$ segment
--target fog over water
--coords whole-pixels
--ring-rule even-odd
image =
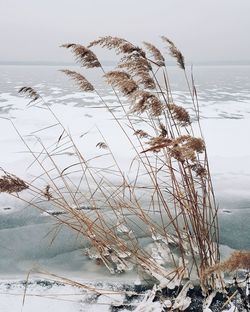
[[[250,21],[249,17],[250,7],[250,0],[212,0],[208,1],[192,0],[187,1],[181,0],[158,0],[154,2],[147,0],[109,0],[105,1],[101,0],[86,1],[82,0],[45,0],[41,1],[25,0],[0,0],[0,25],[1,29],[0,36],[1,47],[0,52],[0,62],[21,61],[27,62],[34,61],[57,61],[64,62],[71,61],[71,56],[58,46],[66,42],[78,42],[84,44],[100,36],[109,35],[124,37],[138,44],[145,39],[161,46],[160,35],[169,36],[183,52],[187,60],[193,63],[202,62],[230,62],[250,61],[250,44],[249,37]],[[98,56],[103,59],[113,59],[110,55],[98,50]]]

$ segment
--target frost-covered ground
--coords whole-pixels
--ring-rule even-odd
[[[229,254],[231,249],[250,249],[249,237],[250,209],[250,149],[249,144],[250,120],[250,67],[232,66],[200,67],[194,69],[200,103],[203,129],[207,144],[211,168],[216,194],[220,207],[219,217],[221,230],[220,234],[223,254]],[[128,167],[132,151],[127,149],[124,137],[96,95],[89,93],[82,94],[59,72],[57,67],[35,66],[1,66],[0,77],[0,117],[7,118],[11,117],[17,127],[24,136],[53,123],[51,115],[40,109],[26,107],[27,100],[18,96],[16,91],[23,86],[32,86],[42,95],[48,104],[53,104],[53,109],[61,121],[70,131],[80,149],[87,150],[89,156],[98,154],[97,143],[102,140],[99,131],[100,130],[124,168]],[[25,280],[28,271],[33,268],[44,269],[63,275],[74,276],[90,281],[104,281],[110,278],[109,273],[89,261],[82,251],[84,243],[65,230],[61,231],[51,247],[51,236],[47,235],[53,225],[53,220],[30,208],[26,208],[24,204],[4,194],[0,194],[0,277],[2,281],[0,285],[0,311],[21,311],[23,288],[21,281]],[[100,303],[92,309],[84,304],[82,291],[74,287],[55,284],[45,287],[34,280],[28,287],[28,293],[23,311],[33,311],[39,307],[41,311],[98,311],[98,306],[102,312],[109,305]],[[36,174],[36,168],[27,169],[31,162],[30,156],[8,120],[0,118],[0,127],[1,167],[23,178]],[[183,78],[177,68],[173,67],[170,72],[176,103],[185,103],[188,108],[187,91]],[[111,91],[106,91],[98,79],[97,84],[105,100],[115,109],[117,100]],[[47,145],[56,141],[55,134],[52,129],[39,134]],[[96,81],[97,72],[87,72],[89,80]],[[136,276],[130,275],[123,278],[133,284]],[[26,141],[33,145],[33,137],[26,136]],[[41,293],[46,296],[39,297]]]
[[[12,281],[14,280],[2,280],[0,283],[0,304],[1,312],[21,311],[26,312],[40,311],[53,312],[57,311],[70,312],[78,311],[79,312],[99,312],[115,311],[118,306],[120,312],[126,312],[136,308],[136,307],[143,299],[143,294],[139,295],[130,285],[119,282],[98,282],[94,283],[88,282],[82,280],[77,282],[82,283],[82,287],[76,287],[63,282],[52,281],[45,279],[30,279],[26,285],[26,280]],[[94,288],[96,289],[94,291],[90,290]]]

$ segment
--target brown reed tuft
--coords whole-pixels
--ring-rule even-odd
[[[150,77],[149,72],[152,69],[150,64],[146,58],[145,52],[140,48],[133,45],[133,44],[122,38],[115,37],[109,36],[105,36],[107,37],[102,37],[97,40],[91,42],[88,46],[89,47],[97,46],[98,45],[102,47],[108,48],[109,50],[114,49],[118,55],[122,53],[125,54],[118,66],[120,68],[125,68],[133,77],[133,79],[135,75],[138,79],[138,83],[142,84],[145,88],[154,89],[155,85],[154,80]]]
[[[179,106],[175,104],[167,104],[167,107],[171,113],[173,118],[175,119],[180,126],[187,126],[191,124],[190,116],[188,112],[181,106]]]
[[[150,151],[154,152],[158,152],[163,148],[165,148],[171,146],[173,141],[172,139],[167,138],[160,136],[156,137],[153,137],[146,143],[150,145],[150,148],[147,149],[142,151],[142,153],[148,152]]]
[[[107,49],[112,50],[112,49],[116,50],[117,55],[118,54],[122,53],[127,54],[133,53],[135,51],[139,53],[145,57],[145,54],[141,48],[135,46],[126,40],[122,38],[115,37],[109,36],[104,36],[106,37],[101,37],[98,39],[91,42],[88,46],[88,48],[99,45],[100,46]]]
[[[182,135],[173,140],[173,141],[175,145],[182,144],[198,153],[202,153],[205,149],[205,144],[203,139],[190,136],[191,135]]]
[[[160,100],[153,94],[147,91],[140,90],[133,92],[133,105],[132,103],[131,113],[135,113],[140,114],[144,113],[147,110],[151,116],[155,116],[153,117],[159,116],[162,114],[163,106]]]
[[[171,149],[169,149],[170,156],[174,158],[182,163],[186,161],[195,161],[196,159],[195,153],[192,149],[185,146],[174,145]]]
[[[13,193],[17,193],[29,188],[29,187],[24,181],[14,175],[6,174],[0,178],[0,193],[9,193],[9,194]]]
[[[137,84],[131,77],[128,73],[121,71],[111,71],[107,73],[103,76],[107,79],[107,82],[113,86],[118,88],[124,95],[129,95],[139,88]]]
[[[154,59],[154,61],[159,67],[164,66],[165,66],[165,59],[159,49],[157,48],[152,44],[147,42],[143,42],[143,43],[148,51],[149,51]]]
[[[123,57],[118,65],[119,68],[121,68],[125,69],[131,74],[133,78],[136,78],[137,82],[145,88],[148,89],[155,89],[156,87],[155,83],[151,76],[150,77],[150,72],[152,68],[148,60],[139,53],[133,53]]]
[[[69,49],[71,49],[74,55],[75,55],[76,61],[86,68],[90,68],[101,67],[101,65],[96,55],[89,49],[84,46],[79,44],[75,44],[71,43],[72,44],[64,44],[60,46]]]
[[[234,251],[228,259],[224,261],[213,266],[206,270],[205,275],[208,275],[214,272],[220,272],[218,271],[226,272],[226,271],[230,272],[235,271],[239,269],[244,269],[249,270],[250,268],[250,251]]]
[[[191,136],[187,139],[187,143],[186,144],[189,148],[194,150],[195,152],[200,153],[204,152],[205,148],[205,144],[203,139],[199,138],[191,137]]]
[[[92,84],[83,76],[81,74],[74,71],[69,70],[65,69],[66,70],[59,70],[68,76],[75,81],[78,86],[79,86],[81,90],[86,92],[90,91],[94,91],[94,88]]]
[[[168,148],[169,155],[182,163],[189,160],[193,162],[196,161],[196,153],[201,153],[205,150],[205,145],[203,140],[199,138],[192,137],[188,135],[184,135],[180,136],[175,139],[171,139],[164,137],[160,135],[160,136],[152,138],[147,142],[151,147],[143,151],[144,153],[149,151],[158,152],[163,148]],[[196,173],[200,175],[205,174],[204,170],[197,165],[192,168]]]
[[[41,98],[39,94],[31,87],[29,87],[25,86],[25,87],[20,88],[18,92],[20,94],[22,94],[31,99],[32,100],[28,103],[34,102],[40,98]]]
[[[184,70],[185,70],[185,62],[184,57],[180,50],[178,50],[174,43],[166,37],[165,36],[161,36],[162,40],[168,44],[169,46],[170,55],[176,59],[179,66]]]

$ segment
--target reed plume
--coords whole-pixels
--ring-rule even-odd
[[[95,90],[93,85],[83,76],[80,73],[73,71],[65,69],[60,71],[62,72],[72,79],[79,87],[81,91],[86,91],[84,92],[93,91]]]
[[[8,174],[3,175],[5,176],[0,177],[0,193],[10,193],[8,194],[14,193],[18,193],[24,190],[29,188],[29,187],[23,180],[19,178],[14,175]]]
[[[162,149],[171,146],[171,145],[173,141],[172,139],[167,138],[160,136],[156,137],[153,137],[146,143],[151,146],[149,148],[142,151],[141,153],[145,153],[151,151],[156,153],[160,151]]]
[[[205,149],[205,145],[203,140],[199,138],[192,137],[188,135],[183,135],[178,137],[174,139],[167,138],[160,135],[161,136],[151,138],[150,141],[147,142],[151,147],[143,151],[144,153],[149,151],[158,152],[163,148],[168,148],[169,155],[182,163],[188,160],[192,161],[196,161],[196,153],[202,153]],[[194,165],[193,169],[198,171],[198,167]],[[199,172],[201,175],[201,167]]]
[[[182,135],[173,140],[172,141],[172,147],[168,150],[170,150],[170,155],[176,159],[181,162],[188,161],[190,161],[194,162],[197,160],[196,153],[203,153],[205,149],[205,145],[203,140],[200,138],[196,138],[189,135]],[[194,167],[194,169],[198,170],[198,168]]]
[[[89,49],[84,46],[83,45],[70,43],[71,44],[64,44],[60,46],[69,49],[73,50],[72,51],[75,56],[76,61],[86,68],[90,68],[101,67],[101,65],[96,55]]]
[[[181,126],[187,126],[191,124],[190,116],[188,112],[181,106],[179,106],[175,104],[167,104],[167,107],[171,113],[175,121]]]
[[[133,44],[122,38],[115,37],[109,36],[104,36],[106,37],[101,37],[98,39],[91,42],[90,43],[88,46],[88,48],[95,46],[99,46],[98,45],[104,48],[106,48],[110,50],[114,49],[118,55],[122,53],[125,54],[130,54],[134,52],[137,52],[145,56],[145,53],[140,48],[133,45]]]
[[[152,69],[151,65],[148,60],[139,53],[131,53],[133,54],[126,55],[123,57],[117,67],[127,70],[137,82],[145,88],[148,89],[155,89],[156,87],[155,83],[151,76],[150,77],[150,73]]]
[[[117,54],[125,54],[118,65],[119,68],[125,69],[131,74],[133,78],[138,77],[138,83],[143,85],[146,88],[151,89],[155,89],[155,82],[150,76],[149,72],[152,68],[149,62],[146,58],[145,52],[140,48],[134,45],[126,40],[122,38],[115,37],[109,36],[105,36],[107,37],[102,37],[96,40],[91,42],[88,46],[88,48],[95,46],[100,46],[106,48],[110,50],[114,49]]]
[[[25,87],[20,88],[18,92],[20,94],[24,95],[29,98],[32,100],[28,103],[34,102],[41,98],[39,94],[31,87],[29,87],[25,86]]]
[[[198,153],[203,153],[205,150],[205,144],[203,139],[190,136],[182,136],[181,138],[181,142],[185,142],[186,146],[191,149]]]
[[[184,70],[185,70],[185,62],[184,57],[180,50],[178,50],[174,43],[166,37],[165,36],[161,36],[162,40],[168,44],[169,46],[170,55],[175,58],[179,66]]]
[[[122,94],[127,96],[131,94],[136,90],[138,89],[138,87],[137,83],[133,80],[129,74],[123,71],[111,71],[107,73],[103,76],[107,79],[107,82],[113,86],[118,88],[122,93]]]
[[[165,66],[165,59],[159,49],[157,48],[152,44],[147,42],[143,42],[143,43],[148,51],[152,54],[151,55],[154,59],[154,61],[159,67],[164,66]]]
[[[147,91],[141,90],[136,90],[132,95],[132,102],[131,113],[141,114],[145,112],[146,111],[152,116],[156,117],[161,115],[163,110],[163,105],[159,99],[153,94]]]

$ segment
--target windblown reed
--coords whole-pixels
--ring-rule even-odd
[[[116,95],[121,110],[124,114],[126,125],[121,122],[119,116],[109,108],[109,104],[104,100],[97,89],[82,74],[67,70],[62,71],[75,81],[81,91],[96,92],[101,101],[110,112],[125,136],[134,153],[134,157],[131,163],[132,168],[137,164],[133,177],[129,177],[124,173],[106,141],[102,140],[95,146],[105,150],[105,156],[109,156],[113,165],[105,168],[91,166],[91,160],[86,159],[75,144],[73,139],[54,114],[51,107],[47,106],[56,119],[55,125],[61,134],[55,145],[49,148],[40,143],[42,152],[38,157],[24,140],[27,147],[43,171],[41,176],[48,181],[42,189],[36,186],[34,181],[28,185],[30,192],[40,199],[49,200],[50,204],[66,214],[55,216],[59,223],[68,226],[90,242],[86,252],[90,258],[102,263],[113,273],[126,271],[135,268],[157,281],[161,288],[179,286],[184,279],[204,278],[204,273],[208,268],[217,264],[219,260],[218,237],[217,206],[215,200],[205,144],[202,133],[193,126],[194,122],[200,124],[197,99],[191,91],[190,96],[194,105],[195,115],[191,116],[181,103],[175,103],[170,86],[165,59],[160,51],[151,43],[143,43],[150,54],[149,58],[144,50],[123,39],[109,36],[95,40],[86,47],[78,44],[66,44],[62,46],[71,49],[78,63],[87,68],[99,67],[102,74]],[[121,58],[116,69],[106,73],[98,59],[90,49],[96,46],[114,49]],[[186,76],[186,69],[183,55],[169,39],[163,37],[163,41],[169,45],[169,50]],[[74,156],[74,162],[64,168],[60,168],[54,157],[64,151]],[[205,291],[217,285],[216,275],[206,276],[201,284]],[[139,238],[140,234],[150,238],[152,247],[151,251],[144,247]],[[27,93],[35,102],[38,98],[32,88],[21,88],[19,93]],[[31,202],[37,209],[44,209],[35,201]],[[78,174],[78,181],[73,180],[73,174]],[[50,164],[47,168],[44,163],[44,158]],[[82,203],[91,209],[82,209]],[[158,78],[162,73],[163,79]]]

